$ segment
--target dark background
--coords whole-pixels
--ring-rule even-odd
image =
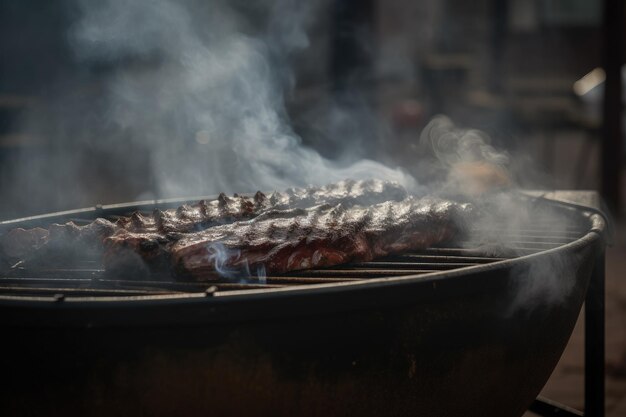
[[[516,156],[517,178],[522,186],[553,188],[601,188],[600,145],[602,141],[601,94],[580,97],[573,91],[574,82],[604,63],[605,29],[601,2],[569,0],[505,1],[479,0],[378,1],[322,0],[314,9],[309,29],[310,47],[290,57],[297,79],[294,90],[286,97],[289,115],[305,144],[332,159],[348,152],[402,166],[420,178],[419,151],[413,146],[423,126],[436,114],[447,114],[460,126],[477,128],[489,133],[495,144]],[[5,218],[101,203],[125,201],[154,195],[145,154],[122,141],[77,151],[73,131],[50,131],[48,125],[32,126],[33,114],[37,120],[54,119],[60,110],[59,95],[86,98],[97,104],[107,75],[134,62],[84,62],[76,57],[68,41],[68,32],[79,16],[73,0],[1,1],[0,11],[0,217]],[[372,123],[331,125],[335,109],[350,109]],[[128,152],[136,153],[132,166],[119,167],[106,147],[129,146]],[[56,172],[53,161],[62,162],[75,153],[80,162],[71,179]],[[33,166],[30,181],[16,177],[16,165]],[[342,141],[342,131],[358,129],[358,143]],[[43,190],[33,186],[39,177],[49,185]],[[95,143],[102,131],[94,131]]]

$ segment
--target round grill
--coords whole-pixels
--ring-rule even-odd
[[[4,337],[0,366],[13,377],[0,406],[0,415],[142,415],[367,416],[396,416],[400,415],[520,417],[542,389],[564,349],[580,311],[594,267],[603,252],[604,219],[591,211],[529,198],[538,213],[555,212],[564,224],[557,233],[548,233],[554,226],[539,214],[520,229],[499,220],[468,236],[501,236],[507,243],[506,249],[483,239],[466,239],[450,245],[363,263],[269,277],[229,280],[218,278],[203,283],[177,282],[167,275],[140,280],[108,275],[94,258],[71,265],[16,265],[0,278],[0,324]],[[97,217],[113,218],[133,211],[180,205],[180,200],[100,207],[4,222],[2,227],[31,227],[70,220],[84,222]],[[556,285],[561,292],[550,291]]]

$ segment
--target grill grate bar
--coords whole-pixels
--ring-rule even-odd
[[[105,273],[105,269],[75,269],[65,268],[61,269],[47,268],[31,268],[22,267],[9,270],[5,275],[6,277],[13,278],[32,278],[40,276],[50,278],[59,278],[66,279],[64,278],[75,279],[87,279],[86,277],[90,277],[89,279],[93,279],[101,277]]]
[[[227,291],[234,290],[261,289],[280,288],[285,287],[285,285],[275,284],[239,283],[227,283],[222,282],[218,283],[211,284],[217,287],[217,291],[223,290]]]
[[[60,294],[64,296],[85,296],[91,294],[102,296],[109,294],[113,296],[154,295],[159,295],[178,294],[203,292],[212,287],[217,287],[216,291],[225,290],[225,291],[247,289],[264,289],[285,287],[287,285],[243,282],[205,282],[195,287],[185,288],[185,290],[175,290],[166,286],[159,288],[136,287],[132,285],[128,285],[121,288],[110,289],[86,288],[71,288],[55,287],[50,289],[45,294]],[[20,290],[19,295],[27,295],[31,290],[39,291],[40,287],[35,288],[29,287],[12,287]],[[4,290],[0,285],[0,290]],[[128,292],[125,294],[121,293]]]
[[[346,274],[363,272],[382,273],[387,273],[398,270],[401,272],[404,270],[429,271],[446,270],[476,265],[476,263],[467,262],[461,263],[458,262],[454,263],[450,262],[446,263],[420,262],[389,262],[370,262],[358,264],[351,264],[335,267],[331,269],[320,269],[308,270],[292,273],[297,276],[316,274],[323,274],[332,273],[344,275]]]
[[[504,257],[473,256],[447,255],[438,255],[416,254],[405,254],[401,255],[396,255],[385,258],[384,262],[401,262],[405,263],[422,262],[454,263],[470,263],[474,264],[489,263],[507,259],[509,258]],[[355,264],[353,265],[359,265],[372,264],[371,263]]]
[[[530,248],[538,250],[542,250],[549,249],[560,246],[567,242],[562,243],[560,242],[543,242],[521,241],[516,241],[512,242],[500,243],[499,245],[505,248],[515,249],[520,248]],[[466,243],[468,247],[472,247],[479,248],[485,245],[495,245],[499,243],[494,242],[490,242],[490,243],[474,241],[470,241]]]
[[[211,277],[203,281],[194,282],[154,281],[110,280],[33,278],[8,278],[0,279],[0,290],[7,288],[46,288],[55,289],[55,293],[62,291],[73,289],[88,291],[89,290],[103,291],[113,288],[140,290],[153,293],[160,292],[193,292],[204,291],[208,286],[215,285],[228,287],[234,285],[238,287],[243,285],[247,287],[251,286],[268,287],[282,286],[353,281],[358,281],[363,278],[329,277],[309,277],[277,276],[260,279],[255,277],[253,281],[240,279],[241,283],[233,279]]]
[[[127,296],[150,295],[163,295],[175,293],[182,293],[184,292],[153,288],[149,289],[128,289],[106,288],[107,289],[95,288],[67,287],[53,287],[13,286],[0,285],[0,291],[6,294],[33,295],[48,295],[61,294],[65,296],[69,295],[84,296]]]
[[[495,246],[492,244],[482,246],[474,245],[474,247],[464,248],[429,248],[424,250],[425,253],[442,256],[473,256],[484,257],[490,253],[492,253],[495,258],[507,259],[541,251],[544,249],[539,249],[524,247],[510,248],[506,248]]]
[[[48,286],[51,288],[56,288],[56,293],[61,288],[68,288],[99,289],[109,289],[113,288],[126,289],[142,289],[146,291],[150,291],[185,292],[200,292],[205,290],[211,286],[222,286],[227,287],[235,285],[238,288],[245,284],[246,287],[253,286],[264,287],[269,286],[273,287],[276,285],[265,285],[261,283],[245,282],[224,282],[212,281],[192,282],[170,281],[140,281],[136,280],[78,279],[25,278],[2,278],[0,281],[0,289],[5,288],[10,286],[28,288],[34,286],[38,288]]]
[[[504,235],[509,236],[534,236],[543,238],[544,237],[555,237],[576,239],[587,231],[583,229],[577,229],[554,231],[550,231],[550,227],[548,224],[545,229],[538,228],[534,229],[515,230],[503,228],[504,229],[486,229],[472,230],[470,233],[484,234],[490,236],[500,236]]]
[[[473,234],[489,236],[497,236],[498,238],[507,237],[520,237],[538,239],[542,240],[547,239],[555,239],[576,240],[580,235],[580,233],[542,233],[538,231],[534,232],[521,232],[499,231],[478,231]]]
[[[481,241],[481,240],[495,243],[499,242],[506,245],[516,244],[520,242],[538,244],[546,243],[562,245],[575,241],[578,238],[548,236],[540,237],[514,235],[516,236],[499,235],[497,240],[483,235],[477,235],[472,237],[468,242]]]
[[[259,277],[255,276],[249,277],[235,277],[231,279],[222,277],[212,272],[207,272],[206,274],[198,273],[194,275],[198,282],[207,284],[212,283],[232,283],[237,280],[239,284],[245,285],[257,283],[264,286],[266,282],[269,285],[279,284],[288,285],[294,285],[313,284],[339,282],[356,281],[362,280],[363,278],[374,277],[374,275],[369,275],[365,274],[361,278],[355,274],[345,274],[349,276],[341,276],[341,274],[333,274],[323,275],[308,274],[305,276],[297,276],[292,273],[288,276],[277,276]]]
[[[362,278],[371,278],[391,276],[401,276],[419,274],[423,274],[435,271],[435,269],[358,269],[331,269],[309,270],[291,273],[293,275],[298,277],[302,276],[313,277],[340,277],[345,278],[349,277]]]

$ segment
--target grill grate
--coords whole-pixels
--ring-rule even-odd
[[[560,233],[547,235],[544,231],[532,228],[513,233],[506,230],[495,230],[482,231],[483,235],[496,232],[507,239],[509,249],[505,250],[477,241],[467,241],[445,247],[434,247],[417,252],[391,256],[369,262],[348,264],[325,269],[315,269],[291,272],[287,275],[241,278],[225,278],[213,273],[207,273],[202,282],[182,282],[173,280],[169,275],[153,275],[148,280],[112,279],[97,260],[86,260],[61,268],[40,266],[16,265],[0,278],[0,294],[33,297],[100,297],[131,297],[135,296],[198,293],[209,291],[254,290],[280,288],[295,286],[356,281],[375,278],[420,275],[441,271],[447,271],[501,261],[558,247],[580,238],[587,230],[579,227],[572,227]]]
[[[225,278],[213,272],[208,272],[197,282],[176,281],[168,274],[153,274],[146,279],[108,275],[98,259],[83,259],[59,267],[58,263],[19,264],[0,275],[0,296],[51,297],[63,298],[76,297],[128,297],[150,295],[187,294],[220,291],[271,289],[307,285],[358,281],[376,278],[421,275],[491,263],[552,249],[577,240],[589,231],[589,225],[582,222],[565,219],[556,232],[546,232],[554,228],[553,222],[545,219],[552,218],[539,215],[525,227],[512,229],[510,224],[496,222],[466,235],[474,238],[443,247],[435,247],[412,253],[390,256],[369,262],[348,264],[324,269],[315,269],[262,278],[255,277]],[[87,224],[98,216],[114,221],[121,216],[128,216],[137,211],[147,215],[156,207],[162,208],[175,207],[190,201],[182,200],[162,200],[158,201],[116,205],[78,210],[6,222],[2,227],[22,227],[45,226],[54,222],[72,221],[77,224]],[[498,240],[507,241],[506,246],[490,240],[495,236]]]

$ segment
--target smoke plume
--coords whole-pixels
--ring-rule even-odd
[[[236,11],[244,2],[208,1],[141,0],[130,2],[119,0],[92,1],[82,0],[80,6],[82,16],[72,31],[72,37],[78,56],[85,60],[120,61],[129,59],[134,62],[110,78],[106,95],[109,122],[123,131],[149,155],[158,195],[164,196],[195,195],[227,190],[244,191],[282,189],[286,187],[328,183],[348,177],[358,179],[375,177],[398,181],[408,186],[414,185],[409,175],[370,160],[340,164],[324,158],[312,149],[304,147],[290,126],[283,99],[295,83],[287,65],[289,54],[309,45],[305,30],[312,5],[292,0],[277,0],[249,7],[247,13],[262,16],[262,27],[254,27]]]

